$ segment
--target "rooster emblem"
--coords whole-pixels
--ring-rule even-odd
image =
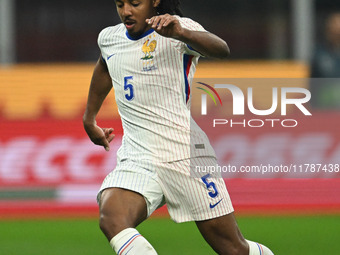
[[[145,55],[143,58],[140,59],[144,60],[148,60],[153,58],[154,57],[150,54],[153,52],[154,52],[157,45],[157,41],[155,40],[154,40],[149,43],[150,40],[148,38],[147,41],[146,40],[142,47],[142,50]]]

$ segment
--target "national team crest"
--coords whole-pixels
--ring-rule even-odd
[[[155,50],[157,45],[157,41],[155,40],[154,40],[150,42],[150,39],[146,40],[142,47],[142,50],[145,55],[143,58],[140,59],[144,60],[148,60],[153,58],[154,57],[150,54],[153,53]]]
[[[142,52],[144,53],[144,57],[140,58],[143,62],[143,71],[149,71],[157,69],[155,65],[154,64],[154,59],[153,61],[154,56],[155,55],[153,55],[156,49],[157,45],[157,41],[154,39],[153,39],[151,35],[150,35],[146,41],[144,43],[142,47]],[[155,35],[152,36],[155,37]]]

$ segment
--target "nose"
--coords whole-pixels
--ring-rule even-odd
[[[132,10],[131,6],[128,4],[124,4],[124,6],[122,8],[122,14],[124,17],[131,16],[132,14],[131,10],[132,12]]]

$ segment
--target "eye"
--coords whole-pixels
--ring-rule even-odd
[[[132,2],[131,5],[135,7],[139,6],[141,4],[138,2]]]
[[[124,4],[120,1],[116,1],[116,4],[117,8],[122,8]]]

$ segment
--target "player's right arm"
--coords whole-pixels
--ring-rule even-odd
[[[83,118],[83,122],[84,128],[92,142],[96,144],[104,147],[107,152],[110,148],[109,143],[113,140],[114,136],[113,132],[113,128],[101,128],[97,125],[96,121],[96,117],[101,107],[104,100],[110,91],[112,87],[112,81],[107,68],[106,64],[101,56],[96,65],[93,73],[88,96],[88,99],[85,112]]]

